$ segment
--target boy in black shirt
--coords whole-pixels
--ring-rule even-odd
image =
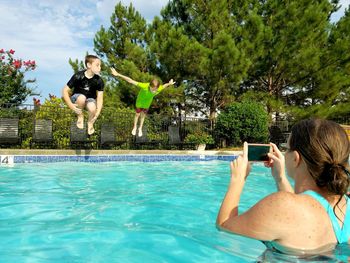
[[[103,102],[103,95],[104,83],[102,79],[99,75],[101,68],[101,62],[99,58],[93,55],[87,55],[85,58],[85,62],[86,70],[80,71],[74,74],[68,82],[63,89],[63,98],[69,108],[73,110],[78,116],[77,121],[77,127],[82,130],[84,126],[84,118],[82,110],[86,108],[88,112],[88,134],[90,135],[94,133],[94,129],[93,125],[100,113],[102,108]]]

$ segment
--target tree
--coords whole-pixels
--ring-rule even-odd
[[[244,100],[248,97],[253,100],[264,101],[269,113],[276,113],[276,118],[280,112],[287,113],[297,118],[316,116],[331,118],[341,112],[346,112],[344,103],[349,85],[349,73],[346,69],[349,64],[349,58],[347,50],[349,43],[349,23],[346,19],[348,13],[336,23],[331,23],[330,15],[338,9],[338,1],[290,1],[285,5],[278,1],[257,1],[256,6],[263,21],[265,39],[260,43],[263,50],[257,58],[252,60],[252,66],[249,70],[248,78],[241,85]]]
[[[314,97],[318,99],[318,102],[312,107],[317,109],[317,114],[323,117],[335,119],[344,116],[349,116],[350,112],[350,56],[349,52],[350,48],[350,11],[347,9],[344,15],[332,28],[331,33],[328,39],[328,45],[329,49],[323,61],[329,61],[329,66],[317,75],[318,89]]]
[[[102,25],[100,30],[96,33],[94,41],[95,50],[98,55],[103,58],[107,66],[115,67],[119,71],[133,79],[146,82],[151,80],[152,76],[150,70],[152,60],[149,61],[145,47],[145,35],[147,30],[146,21],[134,8],[132,5],[125,7],[120,3],[118,3],[110,19],[111,23],[110,27],[106,30]],[[111,85],[107,92],[114,98],[120,98],[121,106],[128,106],[133,105],[136,99],[138,88],[124,82],[116,83],[114,78],[110,75],[106,78],[111,80]]]
[[[263,28],[264,36],[260,44],[262,52],[254,59],[249,71],[248,77],[241,85],[243,91],[250,90],[254,90],[254,92],[263,92],[270,98],[266,106],[269,112],[279,111],[280,109],[272,107],[280,104],[273,102],[279,100],[284,103],[299,103],[307,85],[311,85],[310,80],[314,75],[322,69],[324,61],[322,59],[327,51],[327,39],[330,26],[329,17],[335,6],[327,0],[317,1],[302,0],[283,2],[276,0],[270,0],[268,1],[254,1],[259,15],[263,22]],[[291,97],[295,97],[295,101],[289,100]]]
[[[22,103],[28,96],[32,94],[33,89],[28,86],[29,83],[34,83],[36,79],[25,80],[25,73],[33,70],[36,68],[36,64],[34,60],[23,61],[22,59],[15,59],[13,56],[15,52],[12,48],[8,51],[4,51],[4,49],[0,49],[0,104],[6,104],[6,103],[18,105]]]
[[[194,110],[199,110],[212,119],[214,119],[218,110],[224,105],[233,101],[238,87],[238,83],[243,79],[250,63],[249,59],[244,51],[248,44],[246,40],[241,38],[242,25],[241,25],[231,18],[231,9],[235,1],[220,0],[216,1],[184,0],[178,1],[170,1],[162,12],[163,19],[162,23],[173,30],[161,30],[160,21],[154,21],[155,35],[160,34],[165,43],[160,43],[158,38],[158,54],[176,54],[178,63],[185,68],[179,70],[173,69],[174,72],[189,74],[185,81],[186,85],[185,92],[186,103],[190,105]],[[164,59],[159,59],[161,66],[168,68],[174,68],[171,63]],[[191,47],[191,48],[181,48],[182,46]],[[189,46],[186,42],[190,42]]]

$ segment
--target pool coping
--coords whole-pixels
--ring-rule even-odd
[[[13,149],[0,149],[0,165],[9,165],[21,163],[42,163],[65,162],[89,162],[94,163],[127,161],[148,162],[175,161],[208,161],[215,160],[230,161],[241,152],[235,151],[204,151],[154,150],[153,151],[147,150],[45,150],[37,149],[33,150]]]
[[[241,151],[214,150],[207,150],[203,151],[193,150],[90,150],[86,149],[68,150],[46,149],[0,149],[0,155],[56,155],[54,156],[65,155],[85,156],[94,155],[155,155],[237,155],[241,153]]]

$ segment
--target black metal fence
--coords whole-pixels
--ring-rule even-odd
[[[0,147],[25,149],[32,148],[64,149],[79,148],[84,148],[99,149],[104,147],[116,149],[137,149],[141,148],[164,149],[180,148],[182,146],[181,142],[186,142],[187,135],[201,135],[206,134],[212,136],[215,140],[216,144],[208,145],[212,148],[216,146],[225,147],[222,143],[220,138],[215,138],[214,133],[214,123],[207,119],[183,116],[179,117],[161,114],[149,114],[146,118],[144,125],[147,131],[143,138],[139,138],[131,135],[135,113],[129,109],[117,109],[109,107],[104,107],[101,114],[94,125],[95,129],[95,133],[90,136],[82,136],[82,140],[74,143],[72,138],[77,117],[74,112],[58,101],[49,105],[34,105],[30,104],[20,105],[0,105],[0,118],[2,125],[6,119],[17,119],[18,127],[8,127],[5,129],[0,127]],[[269,124],[270,137],[269,140],[278,143],[283,143],[289,135],[293,122],[285,120],[276,120]],[[46,140],[37,140],[35,124],[38,119],[49,120],[53,127],[44,130],[51,133]],[[102,145],[103,138],[101,128],[108,125],[113,127],[113,137],[118,143],[111,143],[107,145]],[[170,145],[170,126],[178,127],[178,133],[179,142],[175,145]],[[350,117],[333,120],[344,125],[350,125]],[[9,134],[15,134],[20,138],[9,138]],[[85,121],[87,121],[87,113],[85,112]],[[87,135],[86,128],[83,132]]]
[[[169,143],[169,126],[175,126],[179,127],[179,137],[181,141],[184,141],[187,135],[202,132],[212,135],[213,130],[210,121],[205,119],[189,117],[177,117],[159,114],[151,114],[147,115],[144,125],[147,131],[144,140],[140,140],[131,134],[135,113],[129,109],[117,109],[105,107],[94,125],[95,129],[95,133],[91,136],[87,136],[86,141],[77,145],[72,145],[72,129],[71,127],[75,125],[77,117],[73,111],[63,105],[55,105],[51,106],[43,105],[38,106],[30,104],[18,106],[14,105],[0,105],[0,118],[4,119],[18,118],[18,135],[20,139],[18,144],[7,144],[3,140],[0,144],[1,148],[38,148],[59,149],[84,148],[101,149],[101,127],[106,124],[114,127],[115,135],[118,145],[111,144],[109,148],[120,149],[136,149],[143,148],[162,149],[173,148]],[[52,139],[41,143],[34,143],[35,123],[38,119],[52,120]],[[84,120],[87,121],[87,113],[85,112]],[[0,133],[1,137],[5,133]]]

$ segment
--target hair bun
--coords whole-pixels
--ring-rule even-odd
[[[326,164],[324,168],[324,172],[330,172],[340,170],[345,172],[347,171],[345,167],[342,165],[337,163],[333,163],[331,164]]]
[[[316,183],[319,187],[325,187],[327,188],[329,192],[338,194],[342,195],[347,193],[349,184],[350,182],[350,172],[346,169],[344,165],[336,163],[325,163],[323,171],[319,177],[317,178]]]

